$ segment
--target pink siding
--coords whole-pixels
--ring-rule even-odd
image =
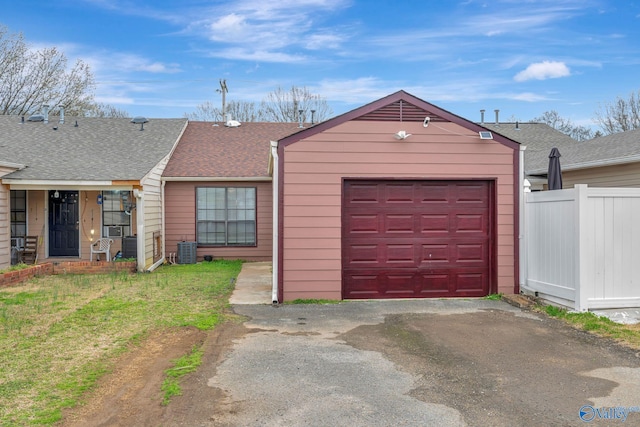
[[[197,247],[197,258],[200,262],[205,255],[211,255],[215,258],[238,259],[257,261],[271,261],[272,253],[272,210],[273,202],[271,182],[205,182],[167,181],[165,187],[165,241],[167,257],[171,252],[176,252],[178,243],[182,241],[196,241],[196,187],[257,187],[257,247]]]
[[[410,123],[363,121],[351,121],[339,125],[285,147],[284,164],[283,225],[283,288],[285,301],[301,298],[341,299],[341,226],[342,178],[496,179],[497,219],[497,292],[513,293],[516,282],[514,275],[514,181],[514,150],[495,141],[479,139],[478,134],[454,123],[432,123],[425,129],[421,123]],[[393,136],[400,129],[413,135],[403,141],[398,141]]]

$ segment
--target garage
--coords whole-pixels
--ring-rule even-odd
[[[274,301],[315,300],[480,297],[495,293],[518,293],[519,219],[521,169],[524,147],[502,135],[404,92],[400,91],[329,120],[306,128],[272,144],[272,164],[274,191],[274,257]]]
[[[343,299],[458,297],[477,297],[489,294],[493,269],[492,242],[492,185],[491,181],[369,180],[344,180],[343,228]]]

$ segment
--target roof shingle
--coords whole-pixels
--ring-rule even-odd
[[[184,129],[188,119],[150,119],[141,132],[139,125],[131,123],[129,118],[83,118],[67,117],[64,124],[57,123],[31,122],[21,123],[21,118],[17,116],[0,116],[0,161],[22,164],[26,168],[7,174],[4,178],[31,180],[49,180],[54,181],[69,180],[92,181],[127,180],[140,180],[166,156],[170,153]]]
[[[201,178],[212,177],[228,178],[237,177],[247,178],[258,177],[268,177],[268,167],[270,144],[271,139],[275,141],[302,130],[297,123],[279,123],[247,122],[238,127],[228,127],[207,122],[189,122],[184,134],[163,173],[163,177]]]

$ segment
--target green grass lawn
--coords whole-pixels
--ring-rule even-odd
[[[613,339],[625,345],[633,348],[640,349],[640,324],[623,324],[617,323],[604,316],[598,316],[590,312],[571,312],[567,310],[550,305],[540,306],[537,309],[552,317],[558,318],[577,328],[582,329],[603,337]]]
[[[194,326],[204,330],[211,329],[224,318],[233,283],[241,268],[241,261],[217,261],[199,264],[163,266],[151,273],[132,274],[120,273],[101,275],[66,275],[41,277],[17,286],[0,289],[0,426],[48,425],[60,420],[62,408],[74,406],[85,391],[110,369],[110,362],[131,344],[140,340],[152,331],[169,328]]]

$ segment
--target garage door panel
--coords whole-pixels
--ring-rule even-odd
[[[442,243],[438,244],[422,244],[420,253],[421,255],[420,260],[420,264],[424,264],[439,263],[441,264],[450,262],[450,245],[446,243]]]
[[[487,275],[482,272],[461,272],[455,276],[455,291],[457,295],[464,294],[461,296],[484,296],[485,289],[488,284]]]
[[[343,214],[343,298],[384,298],[470,296],[480,296],[489,294],[491,271],[491,202],[489,182],[445,181],[410,181],[404,182],[370,181],[356,185],[357,198],[351,195],[352,183],[346,180]],[[374,202],[374,195],[384,195]],[[365,207],[362,201],[372,201]]]
[[[390,244],[386,246],[386,257],[385,264],[390,265],[397,265],[402,264],[406,267],[412,267],[415,263],[415,246],[412,244]]]
[[[380,223],[378,214],[353,214],[348,216],[348,221],[347,221],[349,233],[354,235],[361,234],[379,234],[379,227]]]
[[[488,231],[488,220],[487,216],[481,213],[474,214],[456,214],[453,222],[454,226],[453,231],[456,233],[477,233],[486,234]]]
[[[379,263],[379,252],[378,245],[374,244],[352,244],[347,252],[348,258],[349,256],[348,263],[350,265],[360,265],[377,266]]]
[[[376,205],[380,203],[379,190],[379,186],[374,183],[369,184],[365,183],[352,183],[350,186],[350,191],[347,195],[347,203],[358,205]]]
[[[424,214],[420,215],[420,231],[422,235],[448,235],[450,227],[450,222],[448,213],[439,213],[437,214]]]
[[[383,291],[386,297],[391,298],[410,298],[416,293],[417,283],[413,272],[404,272],[406,273],[397,272],[399,273],[387,274],[385,280],[383,279],[386,285]]]
[[[469,244],[458,244],[454,246],[455,250],[455,259],[451,261],[454,263],[462,263],[466,265],[470,263],[484,264],[488,262],[488,249],[484,243],[477,243],[475,244],[471,243]]]
[[[384,214],[384,233],[389,234],[395,234],[400,233],[413,235],[415,226],[414,215],[410,214],[397,214]]]
[[[456,186],[456,196],[454,200],[456,204],[488,206],[488,193],[484,191],[484,182],[479,183],[461,184]]]
[[[443,296],[449,294],[450,284],[450,275],[448,271],[440,272],[433,272],[420,274],[421,284],[420,292],[422,295],[433,296]]]
[[[394,205],[399,204],[406,205],[415,203],[415,185],[412,183],[389,183],[383,185],[384,191],[384,199],[387,205]]]
[[[421,182],[418,189],[419,201],[422,204],[436,205],[438,204],[445,205],[449,205],[450,195],[450,188],[448,184],[444,183],[440,184],[432,183],[426,184]]]

